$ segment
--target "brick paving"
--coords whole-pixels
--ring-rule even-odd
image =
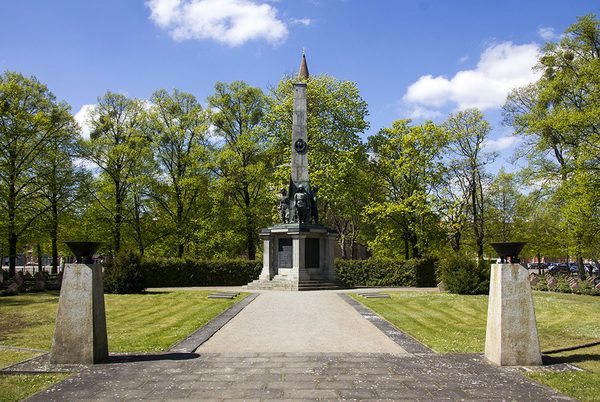
[[[555,391],[534,382],[514,372],[484,363],[480,354],[334,354],[329,353],[275,354],[260,353],[248,355],[224,354],[165,354],[160,355],[113,356],[109,363],[90,366],[49,388],[29,398],[28,401],[84,401],[88,400],[123,401],[132,399],[153,400],[257,400],[394,400],[417,401],[446,400],[488,400],[545,401],[572,400]]]
[[[194,353],[199,344],[214,335],[258,295],[252,295],[251,299],[242,302],[165,353],[157,354],[112,354],[106,363],[87,366],[64,366],[62,371],[76,371],[71,376],[32,396],[26,401],[54,401],[197,400],[231,401],[306,400],[389,400],[416,401],[449,400],[481,401],[486,400],[544,401],[574,400],[519,374],[527,370],[573,370],[572,366],[561,364],[551,364],[535,368],[499,367],[485,362],[481,354],[437,354],[400,331],[365,307],[346,296],[341,296],[367,320],[401,346],[407,353],[317,353],[308,351],[300,353]],[[47,354],[12,367],[13,372],[61,371],[61,367],[50,365]]]

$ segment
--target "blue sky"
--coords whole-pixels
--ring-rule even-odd
[[[511,137],[511,130],[501,126],[499,109],[508,90],[536,79],[531,69],[540,48],[547,40],[558,41],[560,35],[579,16],[600,11],[597,0],[505,0],[499,1],[463,0],[77,0],[0,0],[0,69],[34,75],[60,99],[70,104],[75,115],[109,90],[146,100],[157,89],[176,89],[193,94],[201,101],[213,93],[214,82],[242,80],[265,91],[280,80],[284,74],[297,72],[304,48],[311,75],[327,74],[336,78],[355,82],[369,106],[371,127],[366,136],[403,118],[413,118],[416,124],[428,118],[442,122],[449,113],[465,107],[479,107],[494,127],[488,149],[500,151],[503,157],[496,165],[512,168],[507,161],[518,141]]]

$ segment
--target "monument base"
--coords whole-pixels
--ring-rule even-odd
[[[493,264],[491,268],[491,277],[488,310],[485,350],[485,359],[491,362],[503,366],[529,366],[542,365],[542,361],[532,294],[528,278],[527,270],[519,264]]]
[[[108,349],[102,272],[102,266],[98,264],[68,264],[65,266],[59,301],[56,323],[50,356],[50,362],[58,364],[91,364],[98,363],[108,358]]]
[[[334,247],[338,232],[319,224],[314,224],[292,223],[294,224],[279,224],[262,230],[260,235],[263,239],[263,267],[259,279],[247,285],[247,289],[272,289],[296,291],[300,290],[337,289],[348,288],[338,278],[334,265]]]

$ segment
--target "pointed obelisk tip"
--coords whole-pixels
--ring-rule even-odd
[[[309,79],[309,73],[306,60],[305,53],[305,49],[303,49],[302,59],[298,75],[298,79],[305,80]]]

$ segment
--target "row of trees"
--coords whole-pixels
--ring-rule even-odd
[[[245,256],[254,260],[260,247],[257,231],[276,222],[275,196],[288,181],[293,98],[291,77],[285,77],[266,94],[242,81],[215,84],[215,93],[206,98],[206,108],[188,92],[158,90],[146,102],[108,91],[89,114],[90,136],[83,139],[67,104],[59,103],[41,82],[7,71],[0,78],[0,204],[4,239],[2,254],[10,255],[10,269],[14,272],[15,256],[23,244],[35,244],[37,254],[52,253],[55,259],[61,247],[60,239],[90,239],[107,241],[103,251],[112,254],[124,248],[134,248],[145,254],[212,258]],[[311,77],[307,91],[311,181],[320,187],[320,216],[339,231],[343,257],[352,259],[359,243],[378,256],[410,258],[462,250],[483,257],[487,241],[529,239],[533,253],[550,258],[571,253],[579,258],[597,258],[596,235],[598,200],[597,180],[599,99],[598,92],[600,33],[598,21],[592,15],[580,18],[560,44],[548,43],[537,67],[546,73],[537,83],[512,91],[505,106],[506,121],[527,140],[521,153],[531,160],[525,174],[489,173],[488,165],[498,156],[484,149],[492,128],[477,108],[452,113],[444,123],[413,124],[410,120],[398,120],[362,142],[361,136],[367,129],[368,108],[354,83],[327,76]],[[534,189],[526,195],[521,191],[524,182]]]

